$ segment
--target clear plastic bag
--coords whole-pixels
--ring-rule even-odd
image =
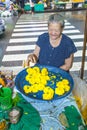
[[[74,82],[74,84],[73,95],[81,98],[82,104],[82,110],[85,106],[86,104],[87,106],[87,85],[85,81],[81,79],[79,79],[81,78],[74,74],[71,74],[73,78]]]
[[[87,85],[85,81],[81,79],[79,79],[81,78],[75,75],[76,74],[71,74],[73,78],[74,82],[74,88],[72,92],[76,100],[78,106],[82,115],[83,119],[84,120],[86,125],[87,125]]]

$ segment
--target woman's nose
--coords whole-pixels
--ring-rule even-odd
[[[52,31],[51,34],[56,34],[56,32],[54,31]]]

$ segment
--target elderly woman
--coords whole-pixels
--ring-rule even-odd
[[[64,21],[62,16],[58,14],[53,14],[49,17],[48,24],[48,32],[43,34],[38,37],[38,40],[37,40],[35,49],[32,54],[28,55],[27,60],[27,64],[28,66],[30,61],[34,63],[39,63],[37,64],[45,65],[54,66],[62,69],[66,71],[69,71],[72,66],[74,54],[77,50],[73,42],[69,37],[62,33],[64,28]]]

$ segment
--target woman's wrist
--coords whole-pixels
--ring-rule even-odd
[[[34,63],[36,63],[38,58],[37,58],[36,54],[33,53],[28,56],[28,61]]]
[[[60,68],[66,71],[69,71],[70,68],[64,64],[65,65],[60,66]]]

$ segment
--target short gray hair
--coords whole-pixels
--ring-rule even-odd
[[[62,28],[64,28],[64,17],[62,15],[58,14],[53,14],[49,16],[48,23],[48,27],[50,23],[60,23]]]

